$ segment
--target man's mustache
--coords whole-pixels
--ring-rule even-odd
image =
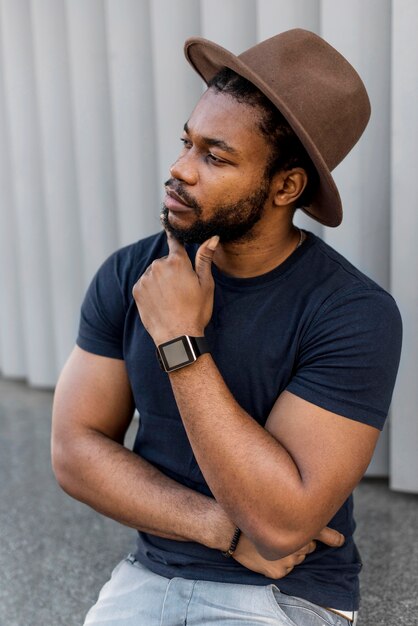
[[[172,191],[176,193],[182,201],[188,206],[194,209],[199,213],[201,212],[201,208],[194,198],[185,190],[180,182],[170,177],[164,184],[166,190]]]

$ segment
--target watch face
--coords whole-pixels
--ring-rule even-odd
[[[190,342],[189,338],[187,336],[183,336],[174,339],[159,346],[158,351],[166,371],[170,371],[191,363],[196,360],[196,356]]]
[[[168,345],[164,346],[164,355],[166,359],[169,368],[175,367],[182,364],[191,361],[188,355],[182,340],[178,340]]]

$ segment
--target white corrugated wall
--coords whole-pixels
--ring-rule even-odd
[[[33,386],[52,387],[75,339],[80,301],[96,268],[113,249],[158,230],[162,184],[179,148],[178,135],[203,87],[183,57],[182,46],[187,36],[200,35],[214,40],[237,53],[260,40],[289,28],[304,27],[319,33],[352,61],[367,85],[373,108],[371,122],[356,149],[335,172],[345,208],[344,224],[336,230],[324,228],[302,215],[298,224],[316,232],[392,293],[398,300],[405,323],[404,353],[389,426],[381,441],[371,471],[390,474],[393,488],[418,492],[418,420],[414,419],[418,398],[418,333],[414,332],[418,315],[418,177],[415,170],[418,159],[418,2],[411,0],[157,0],[0,0],[0,370],[3,376],[25,378]]]

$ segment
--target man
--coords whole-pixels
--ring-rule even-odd
[[[53,462],[57,479],[65,490],[102,513],[139,530],[137,550],[117,566],[84,624],[129,625],[223,624],[346,625],[355,621],[359,602],[358,575],[361,565],[353,539],[352,491],[365,472],[387,413],[399,360],[401,328],[399,314],[391,297],[313,234],[302,232],[292,224],[298,206],[322,223],[335,227],[341,220],[341,202],[329,170],[341,161],[361,135],[369,117],[369,101],[361,80],[345,58],[315,34],[298,29],[275,36],[237,57],[211,42],[199,38],[186,41],[186,57],[209,85],[184,127],[182,150],[167,182],[163,216],[165,231],[116,252],[99,270],[85,298],[77,344],[57,385],[53,423]],[[140,412],[140,424],[133,453],[121,445],[135,406]]]

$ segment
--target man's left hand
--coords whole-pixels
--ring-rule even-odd
[[[241,535],[237,548],[233,554],[233,558],[250,570],[260,573],[269,578],[278,579],[285,577],[298,565],[299,565],[305,560],[306,556],[315,550],[317,540],[333,548],[339,548],[344,544],[345,538],[341,533],[329,527],[325,527],[314,539],[304,546],[300,548],[294,553],[280,559],[274,560],[268,560],[264,558],[259,554],[254,545],[245,535]]]
[[[214,283],[211,271],[211,266],[214,254],[219,238],[215,236],[203,243],[197,250],[194,269],[185,249],[171,234],[167,233],[169,252],[168,256],[154,261],[133,287],[133,295],[143,324],[157,345],[181,335],[203,336],[204,330],[211,318],[213,307]]]

